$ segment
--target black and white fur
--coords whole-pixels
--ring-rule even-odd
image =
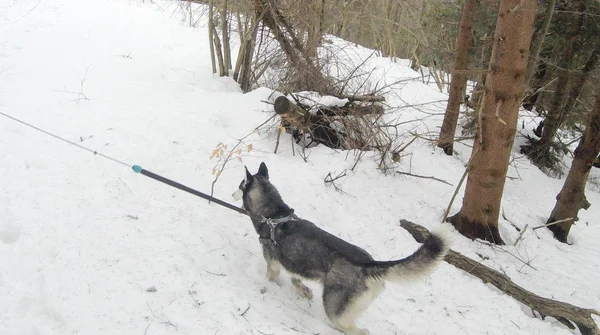
[[[411,255],[401,260],[387,261],[375,261],[368,252],[321,229],[309,221],[297,218],[290,207],[285,204],[277,190],[270,182],[268,170],[265,164],[261,163],[258,171],[254,176],[246,170],[246,177],[240,184],[244,208],[254,214],[271,219],[284,218],[284,222],[277,223],[272,234],[268,223],[257,220],[252,220],[263,246],[263,254],[267,263],[267,277],[271,280],[277,280],[282,265],[291,275],[321,282],[323,286],[323,304],[327,317],[338,330],[350,335],[369,335],[369,330],[356,328],[355,320],[383,290],[385,281],[404,282],[420,278],[431,273],[449,250],[449,241],[441,231],[434,231],[421,247]],[[298,278],[294,277],[291,282],[311,299],[312,293]]]

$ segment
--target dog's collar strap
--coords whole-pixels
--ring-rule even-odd
[[[265,221],[274,225],[276,225],[280,223],[296,220],[299,218],[294,214],[294,210],[292,209],[290,214],[284,217],[276,219],[265,219]]]
[[[264,237],[259,234],[259,242],[264,245],[273,243],[272,244],[276,245],[277,243],[275,239],[275,229],[278,224],[291,221],[300,219],[294,214],[294,210],[292,208],[290,214],[284,217],[275,219],[265,218],[262,221],[262,223],[267,225],[269,229],[269,237]]]

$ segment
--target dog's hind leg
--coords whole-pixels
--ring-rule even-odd
[[[356,326],[356,320],[361,313],[368,308],[369,304],[377,297],[382,290],[384,286],[382,282],[370,281],[361,289],[350,286],[330,285],[324,284],[323,302],[327,316],[336,328],[348,335],[367,335],[371,333],[366,329],[361,329]]]
[[[295,287],[299,295],[309,300],[313,300],[313,295],[312,290],[303,283],[300,279],[301,278],[293,277],[292,276],[291,281],[292,285]]]

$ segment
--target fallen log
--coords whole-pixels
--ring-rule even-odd
[[[450,250],[444,260],[448,263],[455,266],[468,273],[481,279],[484,283],[488,283],[493,285],[501,291],[527,306],[541,315],[543,320],[546,316],[551,316],[572,329],[575,329],[574,323],[579,329],[582,335],[600,335],[600,329],[592,317],[592,314],[600,316],[600,312],[596,310],[577,307],[571,304],[541,297],[521,287],[515,283],[507,276],[476,261],[457,252]],[[417,242],[423,243],[429,235],[429,231],[424,227],[406,220],[400,220],[400,226],[407,230]]]
[[[346,98],[350,101],[372,102],[385,102],[386,100],[384,96],[378,95],[354,95],[356,96],[352,96],[340,97],[341,98]]]
[[[384,110],[383,106],[374,104],[362,106],[363,105],[355,105],[351,104],[346,106],[336,107],[328,107],[324,106],[320,107],[317,114],[321,114],[329,117],[346,116],[354,116],[375,115],[379,115],[384,114]]]

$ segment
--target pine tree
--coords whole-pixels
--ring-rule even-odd
[[[472,238],[481,238],[497,244],[503,244],[498,228],[498,220],[502,195],[512,146],[514,141],[519,108],[524,89],[524,84],[537,4],[537,0],[502,0],[500,4],[489,72],[486,81],[481,113],[479,117],[479,129],[474,144],[468,169],[468,177],[461,211],[448,219],[462,235]]]

